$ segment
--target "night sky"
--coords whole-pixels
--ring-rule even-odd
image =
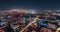
[[[60,0],[0,0],[0,10],[7,10],[15,8],[19,8],[28,9],[36,9],[43,10],[47,9],[56,10],[60,10]]]

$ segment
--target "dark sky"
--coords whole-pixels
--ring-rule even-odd
[[[14,8],[18,8],[31,9],[42,9],[40,10],[49,9],[54,9],[52,10],[60,9],[60,0],[0,0],[0,10],[5,10]]]

